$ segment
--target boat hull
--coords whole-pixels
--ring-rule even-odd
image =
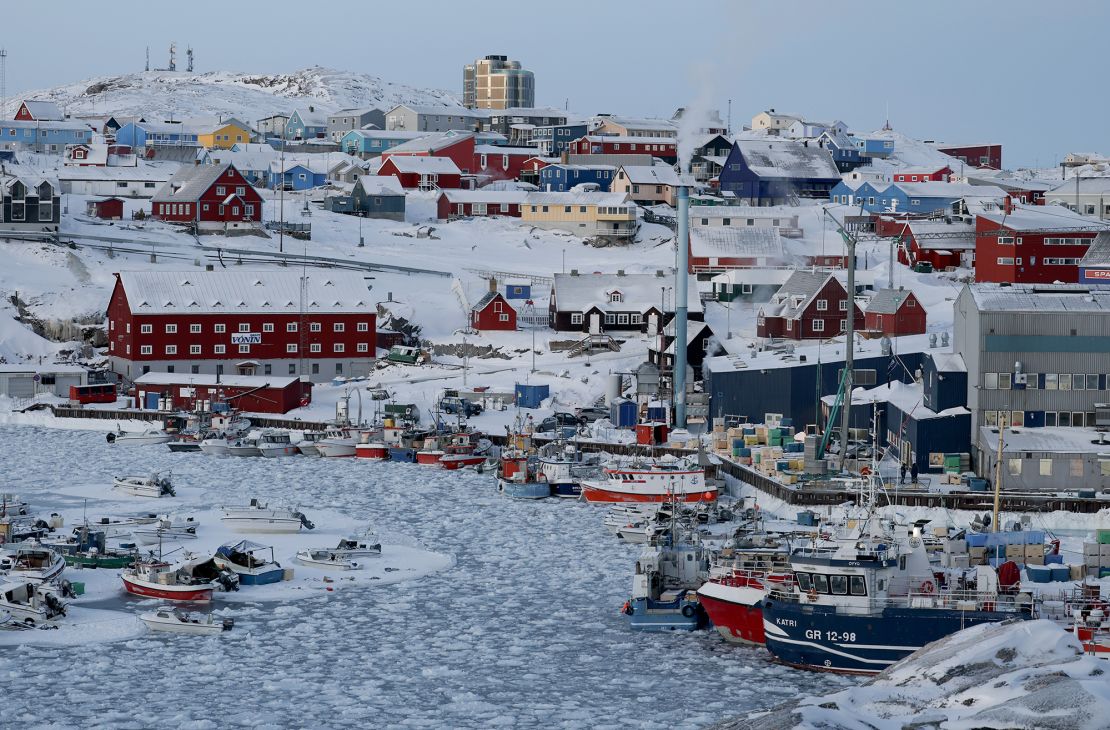
[[[550,486],[544,482],[522,482],[500,479],[498,482],[498,490],[505,496],[516,499],[543,499],[551,496]]]
[[[763,587],[747,586],[741,587],[712,582],[708,582],[698,589],[699,600],[713,626],[726,641],[733,643],[761,646],[765,643],[761,603],[764,595]]]
[[[199,447],[201,452],[208,455],[213,455],[224,456],[228,455],[228,444],[225,442],[211,442],[207,441],[201,443]]]
[[[198,452],[202,449],[198,442],[169,442],[167,445],[170,451],[175,453]]]
[[[214,586],[210,584],[191,586],[165,585],[143,581],[131,576],[125,575],[121,577],[126,591],[131,594],[146,597],[158,598],[164,600],[188,602],[210,602],[213,596]]]
[[[267,458],[273,458],[298,455],[300,451],[294,444],[286,444],[278,446],[264,446],[259,448],[261,455]]]
[[[416,454],[416,463],[420,465],[431,466],[440,466],[440,459],[444,456],[444,452],[440,450],[430,450],[428,451],[418,451]]]
[[[593,482],[582,482],[581,487],[581,495],[587,501],[593,503],[659,503],[675,501],[689,503],[716,501],[718,492],[714,489],[703,489],[696,492],[669,494],[665,492],[656,492],[652,493],[618,490],[610,488],[607,483]]]
[[[65,562],[68,566],[75,567],[93,569],[99,568],[110,569],[121,569],[129,566],[136,559],[133,555],[121,556],[106,555],[100,554],[94,555],[82,554],[64,555]]]
[[[356,446],[356,457],[377,460],[389,460],[389,449],[386,445],[378,443],[370,443],[368,444],[360,444]]]
[[[228,562],[221,564],[238,575],[240,585],[266,585],[281,582],[284,576],[284,570],[279,566],[268,566],[264,569],[260,569],[253,571],[246,569]]]
[[[766,645],[771,654],[780,662],[801,668],[850,674],[875,674],[930,643],[972,626],[1015,618],[1029,618],[1027,613],[1007,611],[961,611],[949,608],[925,608],[887,607],[881,614],[865,615],[839,614],[834,607],[803,605],[794,601],[764,600],[761,604]]]
[[[326,458],[341,458],[354,457],[356,454],[356,446],[354,442],[347,443],[328,441],[321,441],[316,443],[316,448],[320,455]]]
[[[240,457],[258,457],[262,455],[261,450],[256,446],[241,446],[229,446],[227,449],[227,454],[231,456]]]
[[[300,531],[302,523],[299,519],[287,518],[243,517],[226,517],[221,518],[222,524],[242,533],[295,533]]]
[[[446,455],[440,458],[440,463],[443,468],[447,470],[457,470],[469,466],[475,466],[484,462],[487,457],[480,455]]]
[[[415,449],[407,447],[389,447],[389,456],[390,460],[405,463],[415,463],[417,454]]]
[[[554,496],[562,498],[580,498],[582,494],[582,488],[580,483],[574,482],[550,482],[551,490]]]
[[[630,626],[633,630],[649,632],[693,631],[703,627],[705,618],[696,601],[684,596],[672,601],[662,601],[639,598],[630,600]]]

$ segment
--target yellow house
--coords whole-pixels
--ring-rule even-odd
[[[520,208],[522,222],[543,229],[568,231],[582,237],[616,240],[629,240],[635,235],[638,225],[636,206],[629,202],[626,194],[594,192],[533,192],[528,194]]]
[[[198,144],[204,148],[230,149],[233,145],[251,142],[251,134],[249,130],[235,123],[219,125],[210,131],[198,134]]]

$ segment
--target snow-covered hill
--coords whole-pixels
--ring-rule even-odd
[[[98,114],[144,115],[150,121],[214,115],[234,116],[248,122],[310,104],[322,111],[369,106],[390,107],[399,103],[460,105],[449,91],[421,89],[386,81],[377,76],[318,67],[312,67],[289,74],[255,74],[217,71],[202,73],[155,71],[96,77],[52,88],[11,94],[2,115],[9,119],[23,98],[55,100],[71,116]]]

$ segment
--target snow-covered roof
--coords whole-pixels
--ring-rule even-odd
[[[614,165],[600,164],[593,165],[587,164],[566,164],[555,162],[546,166],[550,168],[558,168],[569,171],[602,171],[604,170],[613,171],[617,168]]]
[[[1080,261],[1080,267],[1103,267],[1110,266],[1110,232],[1101,232],[1096,235],[1088,249]]]
[[[630,182],[634,184],[662,185],[677,186],[683,183],[677,172],[670,165],[654,165],[650,166],[628,165],[621,168]]]
[[[434,156],[397,155],[388,157],[382,164],[391,164],[399,173],[438,174],[462,174],[456,163],[451,158]]]
[[[0,120],[0,127],[7,129],[20,129],[78,131],[91,131],[90,125],[86,122],[78,120],[45,120],[41,121],[19,120]]]
[[[691,255],[699,257],[721,258],[732,257],[761,259],[767,261],[784,259],[783,240],[775,228],[748,226],[692,226],[689,231]]]
[[[744,219],[748,218],[759,219],[798,219],[798,209],[785,206],[764,206],[766,207],[729,205],[715,206],[708,205],[706,206],[690,206],[689,213],[692,220],[698,218],[731,218]]]
[[[1110,313],[1110,290],[1072,285],[1027,285],[1015,284],[1007,286],[981,283],[966,286],[980,311],[1009,312],[1101,312]]]
[[[383,152],[383,156],[389,156],[414,153],[431,153],[454,145],[464,140],[472,138],[475,134],[468,132],[463,132],[451,134],[439,133],[419,136]]]
[[[904,302],[913,294],[912,290],[884,288],[877,292],[867,304],[866,311],[882,314],[896,314]]]
[[[1006,197],[1006,192],[997,186],[989,185],[975,185],[934,181],[913,183],[897,182],[891,184],[910,198],[943,198],[947,199],[980,198],[1002,199]]]
[[[152,198],[152,202],[166,202],[195,201],[219,179],[228,170],[229,164],[218,165],[183,165],[170,179],[167,183],[160,188]]]
[[[914,166],[898,168],[894,170],[894,174],[904,175],[907,174],[911,175],[916,174],[932,175],[946,168],[951,168],[946,164],[936,164],[925,166]]]
[[[941,220],[911,220],[907,222],[907,227],[920,248],[928,249],[975,250],[977,237],[974,222],[966,221],[960,218]],[[950,234],[961,234],[957,237],[930,238],[930,235],[938,233]]]
[[[530,193],[522,190],[475,190],[448,189],[441,191],[441,195],[446,197],[451,204],[460,203],[467,204],[474,203],[480,203],[495,204],[500,203],[523,204]]]
[[[743,139],[737,142],[745,161],[754,173],[764,178],[841,179],[829,151],[816,145],[807,146],[802,142],[787,140],[775,140],[764,138],[759,140],[751,139]]]
[[[194,269],[183,271],[125,271],[118,274],[132,312],[138,314],[194,313],[198,314],[237,313],[299,313],[301,305],[301,273],[296,271],[230,271],[202,271]],[[305,286],[304,313],[371,313],[375,311],[377,298],[370,294],[368,284],[360,273],[329,270],[308,275]]]
[[[761,310],[766,316],[790,318],[794,318],[804,312],[810,302],[822,289],[827,281],[836,278],[826,271],[794,271],[773,296],[772,300],[763,306]]]
[[[957,352],[930,352],[929,355],[933,362],[935,367],[938,372],[967,372],[966,364],[961,354]]]
[[[467,117],[479,119],[488,117],[490,110],[470,109],[460,106],[445,106],[410,104],[400,104],[389,110],[391,113],[397,109],[403,108],[421,115],[452,116]]]
[[[643,118],[620,116],[605,116],[603,117],[595,117],[593,121],[598,125],[609,123],[629,129],[669,132],[677,134],[677,128],[673,121],[657,118]]]
[[[161,163],[151,164],[140,161],[137,166],[122,166],[118,167],[98,166],[65,166],[59,170],[59,180],[113,180],[118,182],[131,181],[156,182],[165,182],[171,179],[180,166],[170,163]]]
[[[321,111],[310,111],[304,108],[299,108],[294,111],[304,125],[309,126],[327,126],[327,114]]]
[[[578,205],[601,206],[621,206],[628,203],[628,197],[625,193],[574,191],[566,192],[530,192],[525,202],[530,205]]]
[[[365,194],[382,196],[399,195],[405,195],[403,188],[398,180],[395,176],[362,175],[355,183],[356,186],[361,186]]]
[[[1042,206],[1014,205],[1010,213],[1006,213],[1004,209],[979,212],[978,216],[1003,226],[1008,229],[1017,231],[1038,229],[1063,231],[1070,230],[1096,230],[1101,229],[1110,230],[1110,224],[1102,225],[1097,219],[1080,215],[1062,206]]]
[[[531,157],[536,155],[538,148],[530,147],[515,147],[496,145],[475,145],[475,154],[504,155],[510,155]]]
[[[675,137],[659,137],[616,135],[605,135],[591,134],[581,138],[593,142],[621,143],[638,144],[661,144],[674,145],[678,143]]]
[[[1101,177],[1080,177],[1078,183],[1079,195],[1092,194],[1110,194],[1110,177],[1105,176]],[[1077,187],[1077,180],[1073,177],[1050,189],[1047,194],[1057,197],[1070,195],[1074,197]]]
[[[279,158],[278,151],[269,145],[252,145],[250,150],[234,150],[212,149],[207,151],[208,157],[213,164],[234,164],[238,170],[259,170],[268,169],[271,163]]]
[[[265,386],[270,386],[276,388],[285,388],[298,380],[297,376],[252,376],[223,374],[218,377],[214,374],[193,374],[158,372],[150,371],[135,379],[135,384],[139,386],[166,385],[181,385],[210,387],[219,385],[229,387],[255,388]]]
[[[23,104],[34,119],[40,121],[49,120],[54,121],[63,120],[65,116],[63,111],[55,102],[46,100],[24,100]]]
[[[364,128],[348,131],[344,136],[354,134],[367,139],[399,139],[412,140],[430,136],[438,136],[427,132],[419,132],[399,130],[391,130],[369,129]]]
[[[206,131],[202,128],[183,123],[149,122],[136,122],[135,126],[144,130],[149,134],[167,134],[190,135],[197,135]]]
[[[652,308],[659,309],[661,305],[662,287],[673,287],[675,273],[674,269],[665,269],[662,276],[655,273],[643,274],[603,274],[599,273],[573,274],[554,274],[554,287],[557,310],[564,312],[583,312],[595,306],[602,310],[645,312]],[[702,312],[701,300],[696,287],[688,287],[688,309],[692,312]],[[622,302],[610,304],[611,293],[620,291]],[[667,300],[667,312],[673,311],[673,293]]]
[[[853,390],[851,405],[869,405],[873,403],[889,403],[918,421],[969,414],[970,412],[966,407],[958,406],[938,412],[928,409],[924,404],[924,387],[922,383],[907,383],[897,380],[892,380],[887,383],[870,388],[857,388]],[[836,394],[821,397],[823,402],[830,406],[836,401]]]
[[[1110,441],[1103,443],[1099,432],[1092,429],[1065,427],[1041,427],[1033,428],[1007,427],[1003,439],[1003,453],[1022,452],[1110,454]],[[998,449],[998,432],[996,428],[980,426],[978,446],[995,455]]]
[[[787,269],[742,268],[744,269],[731,269],[715,276],[710,280],[715,284],[735,285],[746,284],[761,286],[769,285],[780,286],[786,281],[794,270]]]
[[[360,116],[372,113],[376,111],[384,112],[384,110],[374,107],[366,107],[364,108],[359,108],[341,109],[330,114],[328,118],[334,118],[344,116],[352,116],[356,115]]]
[[[14,364],[6,363],[0,364],[0,373],[9,374],[23,374],[42,373],[71,374],[84,373],[89,372],[87,368],[78,365],[68,364],[40,364],[29,362],[25,363]]]

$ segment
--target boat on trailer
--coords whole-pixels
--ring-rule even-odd
[[[139,618],[153,631],[198,635],[218,635],[232,629],[234,625],[234,619],[230,618],[215,619],[212,614],[195,614],[182,611],[178,609],[160,609],[155,611],[140,614]]]

